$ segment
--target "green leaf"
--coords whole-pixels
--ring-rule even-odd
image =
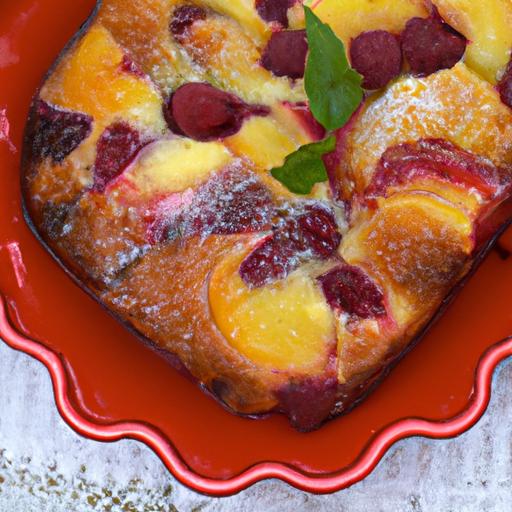
[[[283,166],[275,168],[271,171],[272,176],[286,186],[293,193],[305,195],[311,193],[313,186],[317,183],[326,181],[328,177],[326,168],[322,158],[327,153],[334,151],[336,144],[336,138],[332,136],[322,141],[302,146],[298,150],[287,157]]]
[[[337,129],[346,124],[363,99],[362,77],[350,67],[343,42],[338,38],[329,26],[321,21],[308,6],[304,5],[309,52],[305,74],[305,88],[310,104],[310,108],[315,118],[329,131]]]

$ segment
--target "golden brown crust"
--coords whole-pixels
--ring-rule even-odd
[[[214,382],[223,383],[221,400],[239,413],[257,413],[271,410],[278,404],[272,392],[287,380],[287,376],[256,366],[242,356],[229,345],[217,328],[212,318],[208,298],[209,276],[216,265],[240,244],[248,243],[246,237],[227,237],[217,236],[202,242],[194,238],[188,242],[165,245],[151,250],[140,262],[129,269],[114,290],[102,294],[102,300],[124,318],[128,319],[140,332],[163,348],[177,355],[193,375],[211,388]]]
[[[289,192],[268,173],[294,149],[321,136],[305,103],[303,81],[274,76],[259,63],[276,23],[266,23],[241,0],[224,5],[221,0],[197,0],[193,6],[204,13],[182,33],[169,27],[177,9],[191,4],[180,0],[104,0],[97,17],[62,57],[33,103],[25,147],[23,186],[29,221],[42,239],[82,286],[141,336],[178,358],[191,375],[235,413],[250,414],[284,411],[298,428],[308,430],[353,407],[412,345],[473,266],[501,224],[511,217],[502,207],[512,190],[512,111],[502,103],[494,87],[463,63],[423,78],[404,74],[385,90],[368,96],[351,121],[337,133],[337,151],[327,158],[332,183],[318,185],[310,196],[302,197]],[[233,101],[257,113],[244,119],[237,132],[225,137],[190,140],[166,113],[177,87],[192,82],[205,82],[237,96]],[[318,11],[349,44],[351,31],[365,27],[365,13],[372,2],[324,1]],[[409,16],[428,16],[424,3],[414,0],[390,1],[368,21],[391,31],[404,26]],[[280,270],[266,280],[254,273],[259,259]],[[287,16],[294,29],[303,27],[296,7]],[[349,16],[353,26],[338,21]]]

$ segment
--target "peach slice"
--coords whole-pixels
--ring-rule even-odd
[[[337,372],[338,381],[343,384],[354,378],[358,378],[368,372],[373,373],[373,369],[378,368],[380,362],[388,354],[393,340],[388,337],[390,333],[381,328],[381,325],[378,320],[370,319],[362,319],[356,322],[348,323],[341,317],[337,321],[338,341],[338,349]]]
[[[192,65],[189,60],[179,51],[174,42],[169,36],[169,13],[178,0],[109,0],[104,2],[98,14],[97,22],[110,31],[116,41],[126,49],[145,73],[151,77],[164,93],[168,93],[183,83],[192,80],[205,80],[205,74]]]
[[[272,108],[272,115],[265,117],[252,117],[246,121],[239,132],[223,141],[232,153],[240,158],[247,159],[254,165],[262,180],[276,195],[284,198],[295,196],[290,191],[267,173],[270,169],[281,166],[284,162],[285,158],[303,145],[319,140],[324,134],[322,127],[317,124],[312,117],[308,118],[309,112],[305,106],[301,107],[302,111],[296,105],[297,111],[292,110],[293,105],[285,103],[279,103]],[[314,196],[320,187],[316,186],[314,192]]]
[[[395,194],[385,199],[379,199],[377,211],[349,233],[342,242],[341,255],[351,264],[370,266],[383,283],[389,283],[394,290],[420,311],[428,309],[445,295],[467,269],[466,265],[475,243],[472,238],[473,224],[465,213],[443,199],[431,193],[414,191]]]
[[[395,188],[389,191],[390,195],[395,192],[429,192],[449,202],[469,215],[473,219],[481,209],[482,203],[477,194],[469,194],[465,188],[444,181],[440,181],[433,178],[423,178],[412,181],[399,189]]]
[[[315,280],[309,277],[304,269],[294,272],[285,280],[257,289],[249,289],[240,278],[239,267],[248,252],[244,251],[227,258],[214,270],[209,287],[209,298],[213,316],[218,327],[231,345],[243,355],[256,364],[282,371],[307,371],[327,363],[330,348],[334,346],[336,338],[334,316]]]
[[[50,201],[55,204],[65,203],[69,203],[76,199],[84,189],[90,187],[93,183],[93,174],[91,168],[95,160],[95,156],[96,148],[94,144],[88,144],[86,140],[60,164],[55,164],[51,160],[47,160],[41,163],[37,174],[35,175],[30,183],[30,192],[37,198],[36,190],[44,190],[45,193],[41,200]]]
[[[257,13],[254,6],[254,0],[201,0],[199,3],[236,20],[242,28],[248,31],[258,44],[262,44],[269,37],[271,32],[268,26]]]
[[[388,148],[406,142],[414,141],[424,138],[434,138],[447,140],[466,150],[489,159],[497,166],[505,166],[512,163],[512,111],[501,102],[499,95],[494,88],[461,63],[449,70],[442,71],[425,78],[404,77],[394,84],[381,96],[369,101],[355,120],[352,128],[346,139],[346,150],[342,164],[352,170],[358,190],[363,191],[371,182],[377,162]]]
[[[245,122],[239,133],[224,140],[224,143],[232,153],[244,159],[248,159],[255,168],[262,180],[273,192],[277,197],[289,198],[295,196],[286,187],[272,177],[268,171],[283,164],[286,156],[294,152],[301,144],[295,137],[290,134],[285,126],[278,123],[271,117],[253,117]]]
[[[448,23],[467,38],[470,42],[466,54],[465,60],[467,65],[494,85],[500,79],[500,74],[505,68],[509,60],[512,47],[512,3],[508,0],[486,0],[485,2],[472,0],[433,0],[441,15]]]
[[[142,197],[149,198],[183,191],[206,181],[210,175],[228,165],[233,159],[228,150],[222,144],[215,142],[203,143],[183,138],[174,138],[157,141],[144,148],[136,160],[125,172],[123,178],[129,186],[134,186]]]
[[[414,17],[426,17],[430,14],[422,0],[318,0],[313,3],[315,12],[324,22],[329,24],[348,49],[351,40],[366,31],[377,30],[385,30],[392,33],[399,34],[403,29],[408,20]]]
[[[379,162],[370,185],[365,191],[365,197],[370,201],[376,197],[389,196],[393,191],[408,190],[418,190],[429,191],[475,215],[481,207],[488,207],[489,203],[499,204],[510,190],[512,182],[511,168],[498,168],[488,160],[466,151],[446,141],[437,139],[421,139],[413,143],[405,143],[389,148],[384,154]]]
[[[307,103],[294,103],[282,102],[275,104],[272,108],[272,114],[275,120],[285,127],[292,137],[302,145],[321,140],[325,137],[326,131],[320,123],[316,120],[311,112]]]
[[[240,132],[224,140],[224,144],[235,154],[241,157],[245,157],[252,161],[257,168],[267,170],[282,165],[286,156],[292,153],[300,146],[300,142],[296,140],[288,134],[286,128],[280,125],[271,117],[253,117],[246,121]]]
[[[43,88],[41,95],[44,100],[64,108],[85,113],[93,117],[96,131],[102,126],[106,126],[121,116],[137,126],[158,133],[163,133],[166,127],[162,111],[160,95],[148,79],[121,70],[124,55],[120,47],[113,38],[109,31],[100,25],[94,25],[86,34],[77,45],[75,52],[61,62],[56,72]]]

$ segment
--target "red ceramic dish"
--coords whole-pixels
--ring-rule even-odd
[[[53,59],[94,7],[94,0],[19,0],[2,4],[0,22],[0,292],[7,300],[0,307],[0,336],[12,346],[37,358],[50,369],[59,410],[68,423],[83,435],[108,442],[129,436],[151,445],[175,476],[195,490],[216,495],[229,495],[265,478],[278,477],[300,488],[315,492],[331,492],[351,485],[368,474],[393,442],[408,436],[450,437],[461,433],[476,422],[488,404],[492,372],[499,361],[512,354],[512,340],[494,344],[512,333],[509,291],[512,284],[512,260],[494,251],[422,343],[399,365],[373,395],[351,413],[308,435],[295,432],[283,417],[275,416],[258,421],[234,417],[171,368],[163,356],[138,341],[72,282],[32,236],[22,217],[19,186],[19,150],[30,98]],[[512,231],[503,236],[502,247],[512,249]]]

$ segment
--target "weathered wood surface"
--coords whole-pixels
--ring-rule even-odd
[[[395,512],[407,511],[444,512],[489,511],[512,512],[512,359],[502,365],[496,375],[491,407],[479,424],[468,433],[455,440],[433,441],[417,438],[398,443],[369,478],[348,490],[329,496],[311,496],[274,481],[262,483],[235,497],[224,499],[210,499],[192,492],[177,483],[165,470],[156,456],[143,445],[129,441],[106,445],[83,439],[70,430],[59,417],[54,405],[49,377],[41,365],[24,355],[13,352],[0,341],[0,512],[80,512],[84,511],[161,512],[225,511],[246,512],[348,511]]]

